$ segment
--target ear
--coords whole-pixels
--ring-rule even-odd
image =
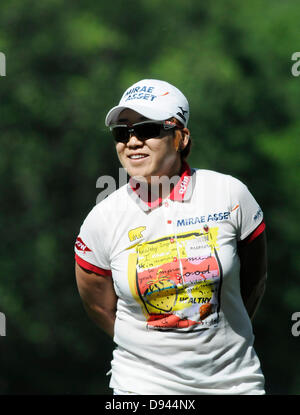
[[[175,131],[174,140],[174,146],[176,150],[176,151],[180,152],[184,150],[188,144],[190,137],[190,131],[186,128],[182,128],[184,129],[178,129]]]
[[[189,142],[190,138],[190,132],[188,128],[182,128],[184,129],[180,130],[181,135],[181,139],[179,145],[179,151],[183,151],[185,149]]]

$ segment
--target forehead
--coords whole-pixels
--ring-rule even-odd
[[[147,118],[133,110],[127,108],[123,110],[122,110],[119,115],[117,119],[117,122],[125,122],[136,123],[142,121],[148,120],[148,118]]]

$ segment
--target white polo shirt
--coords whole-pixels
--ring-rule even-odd
[[[113,355],[110,387],[144,395],[183,394],[264,394],[264,377],[261,371],[259,360],[253,348],[254,337],[251,323],[241,297],[239,276],[240,262],[237,253],[237,242],[244,240],[263,222],[263,212],[245,185],[231,176],[207,170],[191,170],[185,163],[181,179],[167,199],[150,204],[144,203],[129,183],[113,193],[93,208],[82,225],[75,246],[76,260],[82,267],[113,279],[114,287],[118,298],[114,337],[116,345]]]

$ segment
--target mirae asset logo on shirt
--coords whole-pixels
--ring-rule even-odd
[[[195,216],[197,217],[178,219],[177,222],[177,226],[185,226],[194,225],[200,223],[206,223],[212,221],[216,222],[219,221],[228,220],[231,213],[239,208],[239,205],[237,205],[230,211],[232,212],[228,211],[216,213],[200,216]],[[260,207],[253,217],[253,218],[256,221],[263,216],[262,211]]]
[[[185,226],[194,225],[200,223],[206,223],[212,221],[219,221],[226,220],[230,217],[230,212],[228,211],[226,212],[222,212],[210,214],[202,216],[195,216],[197,217],[178,219],[177,222],[177,226]]]

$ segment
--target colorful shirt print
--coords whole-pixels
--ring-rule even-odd
[[[149,328],[167,329],[174,328],[185,328],[193,326],[201,329],[218,323],[219,316],[220,300],[219,295],[222,276],[221,267],[217,253],[217,239],[218,227],[203,231],[195,231],[168,236],[136,245],[136,254],[131,254],[129,261],[129,282],[133,296],[140,303]]]

